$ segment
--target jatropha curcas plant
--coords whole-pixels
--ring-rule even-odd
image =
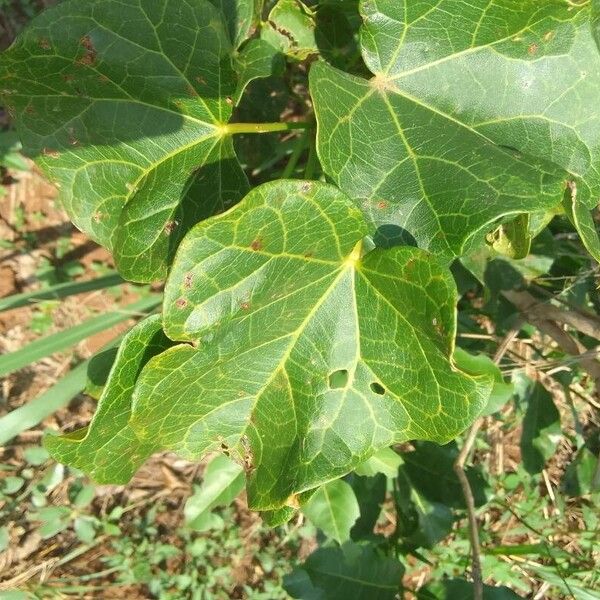
[[[487,244],[514,256],[526,255],[532,238],[559,210],[568,214],[590,254],[600,259],[600,245],[590,213],[600,194],[600,57],[595,40],[597,3],[527,0],[318,1],[190,0],[67,0],[41,14],[0,59],[0,95],[16,120],[25,150],[60,189],[61,202],[76,226],[112,252],[121,275],[134,282],[166,281],[162,314],[138,323],[122,341],[90,427],[66,435],[48,437],[45,444],[57,459],[82,469],[99,482],[126,482],[150,454],[167,448],[194,460],[211,451],[224,451],[245,466],[249,504],[276,522],[284,520],[320,486],[350,472],[381,449],[406,440],[451,441],[484,411],[494,382],[488,375],[462,371],[455,356],[457,290],[450,269],[451,262]],[[310,146],[304,179],[293,179],[295,163],[251,187],[248,175],[258,163],[281,164],[280,132],[301,131],[291,162]],[[289,92],[278,107],[271,85]]]

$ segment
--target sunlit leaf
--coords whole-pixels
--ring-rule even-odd
[[[589,26],[589,6],[558,2],[478,0],[459,7],[454,0],[427,0],[413,4],[390,0],[362,0],[361,7],[364,23],[361,39],[363,58],[374,77],[368,80],[351,76],[321,62],[311,68],[311,90],[319,123],[318,146],[322,166],[340,187],[349,193],[378,230],[376,238],[382,245],[410,237],[420,246],[449,257],[463,254],[496,220],[521,213],[549,209],[560,204],[567,180],[577,182],[579,203],[590,208],[600,193],[600,117],[596,106],[600,90],[600,57]]]
[[[490,378],[473,378],[455,369],[451,362],[455,324],[456,291],[449,273],[428,254],[415,248],[375,250],[361,257],[360,242],[365,230],[363,219],[347,198],[332,186],[308,182],[281,181],[255,188],[237,208],[193,228],[181,246],[165,291],[164,328],[171,339],[190,343],[174,347],[147,363],[135,392],[132,425],[139,436],[192,458],[224,447],[235,448],[248,469],[248,494],[252,507],[267,510],[296,502],[291,496],[345,474],[380,449],[394,442],[417,437],[445,442],[467,426],[484,405],[490,390]]]

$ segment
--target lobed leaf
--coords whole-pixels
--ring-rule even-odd
[[[98,409],[89,426],[61,436],[50,435],[45,437],[44,445],[56,460],[83,470],[98,483],[126,483],[138,468],[157,447],[153,440],[139,441],[129,423],[131,412],[131,398],[134,386],[140,371],[150,358],[164,350],[172,344],[162,332],[160,316],[156,315],[148,318],[136,325],[123,339],[98,404]]]
[[[410,247],[359,254],[366,227],[359,212],[344,194],[332,186],[308,181],[279,181],[255,188],[238,207],[194,227],[181,245],[165,290],[164,327],[168,336],[183,343],[152,359],[142,372],[134,394],[131,425],[142,442],[149,441],[194,459],[209,450],[236,449],[248,470],[249,503],[256,509],[265,510],[297,505],[296,495],[346,473],[392,442],[415,438],[447,441],[467,426],[485,404],[492,385],[488,377],[473,378],[455,369],[451,361],[455,328],[456,291],[450,274],[426,252]]]
[[[248,185],[223,126],[230,120],[238,79],[234,66],[234,50],[220,12],[206,0],[135,0],[82,2],[67,0],[39,15],[9,50],[0,56],[0,94],[16,117],[25,150],[60,188],[60,199],[73,222],[92,238],[113,251],[120,272],[130,280],[147,281],[164,278],[177,245],[187,230],[197,221],[229,207],[246,193]],[[261,74],[255,69],[245,80]]]
[[[320,62],[311,68],[311,88],[318,124],[318,152],[324,169],[342,189],[350,193],[377,230],[381,244],[409,235],[419,246],[448,257],[461,254],[498,220],[521,213],[550,209],[561,202],[566,180],[577,182],[579,203],[590,208],[600,193],[600,116],[596,107],[600,86],[600,58],[590,29],[589,8],[556,0],[540,3],[535,0],[476,0],[466,5],[456,0],[427,0],[416,3],[404,3],[393,0],[362,0],[361,10],[364,21],[361,38],[363,59],[374,76],[368,80],[349,75]]]

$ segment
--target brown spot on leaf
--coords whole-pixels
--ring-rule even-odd
[[[250,245],[251,249],[255,251],[257,251],[262,250],[263,246],[263,241],[259,238],[255,238]]]
[[[200,83],[201,84],[206,84],[206,80],[201,76],[196,76],[195,78],[196,82]]]
[[[528,54],[532,56],[536,54],[538,52],[539,48],[538,44],[537,43],[533,43],[529,45],[528,50]]]
[[[385,201],[379,201],[377,204],[377,208],[382,210],[388,208],[389,204]]]
[[[165,225],[164,230],[167,235],[171,235],[179,223],[177,221],[171,220],[172,221],[168,221]]]
[[[42,149],[42,154],[45,156],[56,159],[60,158],[60,154],[57,150],[46,147]]]
[[[71,74],[63,74],[62,77],[63,81],[67,83],[71,83],[76,78]]]
[[[176,301],[175,305],[176,303],[177,308],[182,309],[186,307],[187,305],[187,300],[184,298],[180,298]]]
[[[85,52],[83,56],[79,58],[76,62],[81,65],[86,66],[91,66],[95,64],[97,56],[97,52],[89,35],[87,35],[80,38],[80,45],[84,48]]]
[[[185,273],[183,284],[184,288],[188,289],[191,287],[192,283],[193,277],[191,273],[187,273],[186,275]]]
[[[48,39],[46,38],[40,38],[38,41],[38,45],[40,49],[45,50],[50,50],[52,47]]]
[[[230,106],[233,106],[234,103],[232,98],[229,96],[225,98],[225,102]]]
[[[295,509],[299,509],[300,508],[300,504],[299,499],[297,494],[293,494],[286,499],[285,504],[287,506],[291,507]]]
[[[249,302],[242,302],[240,305],[241,309],[244,310],[249,310],[250,306]]]
[[[100,222],[102,217],[102,213],[98,211],[96,211],[93,215],[92,220],[93,218],[94,222],[98,223]]]
[[[305,182],[301,184],[300,188],[302,193],[309,193],[312,187],[312,183],[310,182]]]
[[[227,456],[231,455],[230,454],[230,449],[228,445],[225,441],[222,441],[220,445],[220,448],[223,453]]]

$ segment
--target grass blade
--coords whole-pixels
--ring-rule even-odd
[[[35,341],[20,350],[0,356],[0,377],[24,367],[45,357],[70,347],[91,336],[107,329],[140,313],[148,312],[157,306],[161,301],[161,297],[154,295],[131,304],[118,311],[111,312],[94,317],[79,325]]]
[[[57,410],[66,406],[78,394],[85,390],[87,382],[89,365],[98,354],[119,344],[123,338],[123,334],[118,336],[106,345],[95,355],[76,366],[64,376],[53,386],[39,396],[4,416],[0,418],[0,447],[24,431],[35,426]]]
[[[85,292],[108,288],[122,283],[125,281],[115,272],[103,276],[95,279],[86,281],[61,283],[38,291],[12,295],[4,298],[0,298],[0,312],[3,311],[17,308],[41,301],[58,299]]]
[[[36,425],[55,411],[69,403],[71,399],[84,389],[86,382],[86,377],[89,360],[86,360],[64,376],[52,387],[38,397],[0,418],[0,447],[22,432]]]

